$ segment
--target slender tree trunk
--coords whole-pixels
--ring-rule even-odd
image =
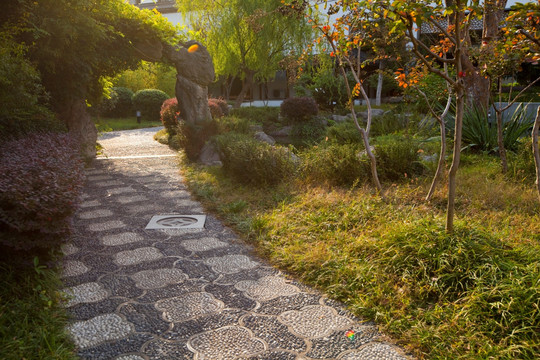
[[[502,172],[504,174],[506,174],[508,169],[506,151],[504,144],[503,129],[503,120],[502,111],[501,111],[497,109],[494,111],[496,112],[497,124],[497,134],[498,150],[501,162]]]
[[[456,91],[456,108],[455,129],[453,153],[453,161],[449,172],[448,185],[448,196],[447,211],[446,232],[449,233],[453,233],[454,229],[455,200],[456,194],[456,178],[459,166],[461,151],[462,129],[465,99],[464,98],[464,91],[460,83],[459,85],[458,83]]]
[[[437,186],[441,180],[446,163],[445,159],[446,147],[446,130],[445,126],[444,121],[439,121],[441,138],[441,145],[437,169],[431,185],[425,200],[429,202],[431,199]]]
[[[239,108],[242,104],[247,93],[249,89],[251,89],[253,82],[254,72],[250,70],[249,70],[247,71],[246,72],[246,76],[244,80],[242,88],[239,94],[236,99],[234,106],[235,108]]]
[[[376,94],[376,106],[380,106],[381,104],[381,100],[383,84],[384,77],[383,75],[384,65],[384,61],[380,59],[379,63],[379,67],[378,80]]]
[[[540,127],[540,106],[537,111],[537,115],[536,116],[535,121],[532,132],[532,148],[535,162],[536,174],[536,185],[540,201],[540,154],[538,142],[538,134]]]

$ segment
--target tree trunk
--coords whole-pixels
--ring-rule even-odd
[[[453,161],[449,172],[448,185],[448,196],[447,211],[446,232],[449,233],[453,233],[454,229],[455,198],[456,196],[456,180],[457,172],[459,167],[461,150],[462,128],[464,109],[464,92],[462,87],[459,83],[456,90],[456,107],[455,128],[453,154]]]
[[[535,121],[532,132],[532,148],[535,162],[536,174],[536,185],[540,201],[540,154],[538,142],[538,133],[540,126],[540,106],[537,111],[537,115],[536,116]]]
[[[93,121],[87,111],[87,106],[85,100],[76,98],[67,101],[58,112],[58,116],[66,125],[70,134],[80,143],[82,153],[84,157],[89,159],[95,157],[96,153],[97,130]]]
[[[440,124],[441,144],[440,153],[438,162],[438,166],[430,188],[426,197],[426,201],[430,201],[439,182],[442,177],[446,162],[445,163],[446,143],[446,131],[444,121],[440,121],[439,124]]]
[[[381,99],[383,84],[384,77],[383,75],[384,65],[384,61],[380,59],[379,63],[379,67],[378,80],[376,94],[376,106],[380,106],[381,104]]]
[[[240,108],[248,91],[252,86],[253,82],[254,72],[250,70],[248,70],[245,77],[242,88],[234,104],[234,108]]]
[[[503,120],[502,111],[501,111],[497,109],[494,111],[496,112],[497,124],[497,134],[498,150],[501,162],[502,170],[502,174],[506,174],[508,167],[507,163],[506,150],[504,145],[503,128]]]

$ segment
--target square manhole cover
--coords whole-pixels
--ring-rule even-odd
[[[204,228],[205,223],[206,219],[206,215],[180,215],[173,214],[169,215],[159,215],[153,216],[149,223],[147,225],[145,229],[200,229]]]

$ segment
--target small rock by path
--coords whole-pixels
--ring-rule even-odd
[[[234,233],[213,216],[206,214],[200,204],[193,200],[182,182],[175,153],[151,139],[156,128],[104,134],[99,140],[107,157],[98,158],[88,170],[83,203],[75,219],[73,241],[64,248],[64,292],[70,296],[67,306],[73,322],[67,327],[78,348],[80,359],[150,360],[185,359],[205,360],[230,359],[286,360],[335,359],[341,360],[376,359],[400,360],[407,358],[400,349],[386,342],[373,324],[364,323],[355,318],[338,303],[284,275],[253,255],[250,247],[237,238]],[[145,229],[154,215],[186,215],[181,218],[167,218],[161,224],[194,225],[200,217],[190,219],[189,215],[207,215],[203,228]]]

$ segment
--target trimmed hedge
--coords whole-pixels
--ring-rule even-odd
[[[165,92],[157,89],[146,89],[137,91],[134,95],[132,99],[133,105],[136,111],[141,111],[141,115],[144,120],[149,121],[160,121],[160,112],[163,102],[170,98]]]
[[[0,243],[13,249],[56,248],[70,231],[71,217],[76,210],[83,183],[83,161],[78,150],[78,144],[67,134],[45,133],[47,134],[35,134],[22,139],[4,143],[0,149]]]

